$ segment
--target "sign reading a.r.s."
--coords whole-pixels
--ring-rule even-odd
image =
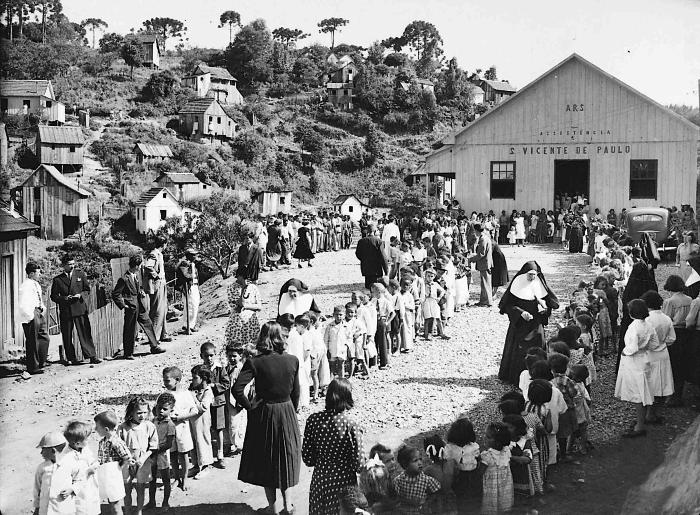
[[[565,112],[583,112],[584,110],[584,104],[580,103],[582,104],[566,104]]]

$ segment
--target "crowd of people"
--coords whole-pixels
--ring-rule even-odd
[[[256,284],[260,270],[291,257],[310,263],[314,253],[351,246],[353,222],[335,229],[334,217],[302,217],[298,220],[279,218],[251,229],[239,251],[237,277],[228,290],[231,312],[222,343],[204,342],[188,383],[181,369],[170,366],[162,371],[164,389],[153,404],[141,396],[130,400],[122,420],[111,410],[95,414],[94,424],[71,422],[64,430],[47,433],[39,444],[44,460],[34,476],[36,513],[99,513],[118,513],[122,504],[136,513],[156,506],[159,478],[163,488],[162,506],[168,507],[172,481],[186,491],[189,478],[201,479],[214,468],[225,468],[224,456],[240,454],[239,480],[265,488],[269,513],[295,513],[289,493],[298,484],[302,462],[314,469],[309,492],[309,513],[503,513],[512,508],[516,494],[528,497],[544,494],[557,466],[590,451],[591,387],[597,380],[596,365],[602,356],[617,353],[619,362],[615,396],[636,406],[636,418],[623,437],[643,437],[649,424],[663,424],[660,399],[668,409],[681,404],[684,383],[700,381],[700,255],[690,233],[678,262],[680,275],[672,275],[663,286],[673,295],[664,301],[659,295],[654,273],[660,258],[648,237],[635,247],[620,246],[611,236],[598,237],[593,254],[594,282],[583,282],[572,292],[558,326],[553,331],[548,319],[561,305],[536,261],[527,262],[511,280],[498,241],[503,225],[493,214],[462,217],[440,212],[402,219],[362,217],[356,253],[367,290],[356,291],[325,320],[308,286],[296,278],[281,285],[276,319],[260,324],[261,296]],[[477,429],[465,415],[456,418],[447,432],[426,438],[421,448],[405,445],[393,450],[379,442],[365,453],[364,430],[352,417],[352,383],[398,363],[402,354],[411,352],[420,339],[447,338],[452,317],[471,305],[468,286],[477,271],[480,285],[479,306],[491,306],[498,287],[508,285],[497,307],[509,320],[498,378],[515,387],[497,403],[502,418]],[[148,298],[160,290],[157,253],[132,258],[112,297],[125,316],[124,355],[131,358],[137,321],[147,335],[152,352],[160,352],[166,326]],[[79,298],[87,280],[66,256],[63,274],[54,279],[55,296],[79,334],[84,356],[92,357]],[[197,254],[191,248],[178,267],[178,283],[188,301],[185,328],[196,330],[198,295]],[[26,315],[34,314],[27,335],[38,326],[43,307],[30,282],[23,294]],[[308,417],[302,438],[297,417],[299,409],[321,402],[324,408]],[[100,438],[97,456],[85,445],[94,428]],[[31,263],[26,271],[34,282],[40,269]],[[513,213],[516,235],[520,235],[521,216]],[[547,213],[545,239],[552,237]],[[42,354],[31,353],[40,370]],[[285,226],[291,227],[289,236],[279,236]]]

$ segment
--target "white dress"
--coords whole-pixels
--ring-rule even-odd
[[[614,395],[621,400],[636,403],[640,403],[646,406],[653,405],[654,397],[651,387],[651,368],[647,352],[648,347],[654,348],[659,346],[658,337],[652,325],[648,321],[635,319],[630,325],[625,335],[625,346],[622,352]]]
[[[525,239],[526,236],[525,233],[524,218],[521,216],[519,216],[514,219],[515,223],[516,233],[516,239]]]
[[[674,384],[670,359],[667,347],[675,342],[676,338],[675,330],[671,318],[659,310],[652,310],[647,320],[654,328],[658,337],[659,346],[655,348],[650,344],[647,354],[650,366],[650,387],[654,396],[659,397],[671,396],[674,392]]]
[[[310,388],[311,382],[310,378],[310,354],[312,347],[311,335],[307,331],[304,335],[300,335],[296,330],[296,328],[292,328],[289,333],[287,340],[287,353],[297,357],[300,365],[298,374],[300,394],[299,401],[299,407],[307,407],[310,403]],[[305,354],[309,355],[305,360]]]

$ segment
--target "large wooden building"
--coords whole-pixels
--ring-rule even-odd
[[[203,64],[198,64],[191,75],[187,76],[182,79],[182,84],[187,87],[191,88],[196,92],[198,97],[210,96],[214,98],[222,104],[243,104],[244,100],[241,94],[237,88],[237,79],[230,74],[227,69],[219,67],[211,67]]]
[[[41,121],[54,125],[60,125],[65,123],[65,108],[64,104],[56,100],[51,80],[0,80],[0,115],[22,115],[35,114]]]
[[[17,308],[19,300],[19,287],[26,277],[25,268],[27,261],[27,235],[38,228],[10,207],[0,204],[0,296],[2,307],[0,311],[0,360],[17,358],[23,345],[24,336],[21,322],[17,318]]]
[[[615,78],[575,53],[469,125],[443,141],[442,146],[426,157],[425,173],[430,177],[456,178],[455,197],[466,211],[553,209],[555,196],[579,193],[590,199],[590,207],[602,210],[637,207],[696,205],[698,127]]]
[[[21,186],[22,208],[22,214],[39,227],[38,236],[44,239],[61,240],[80,231],[88,220],[88,200],[90,193],[68,178],[64,176],[53,166],[42,164],[33,172]]]
[[[193,100],[183,107],[178,114],[180,122],[180,132],[189,139],[197,141],[203,139],[209,139],[212,143],[215,141],[235,138],[236,125],[217,100],[211,97],[206,97]]]
[[[36,142],[36,154],[42,164],[52,165],[60,169],[61,172],[67,171],[70,172],[80,171],[83,165],[85,138],[80,127],[70,126],[65,126],[57,127],[40,125],[38,128],[38,134]]]

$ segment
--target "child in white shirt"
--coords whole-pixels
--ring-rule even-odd
[[[76,512],[76,497],[80,494],[85,481],[85,471],[81,466],[78,454],[74,451],[64,452],[67,443],[64,436],[58,431],[45,434],[38,445],[41,449],[41,455],[44,461],[36,468],[34,486],[34,515],[43,515]]]

